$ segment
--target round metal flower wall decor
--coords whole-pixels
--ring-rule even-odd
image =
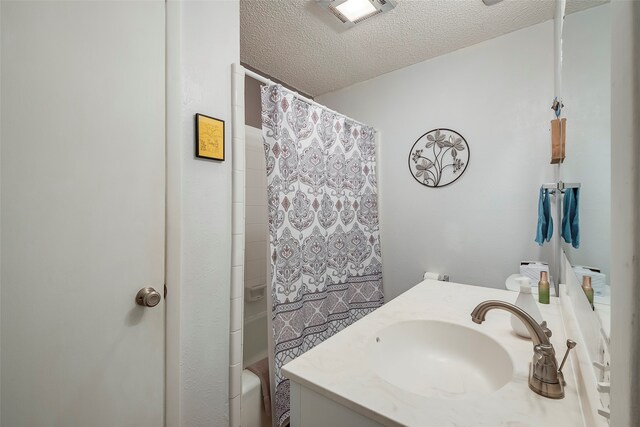
[[[470,157],[469,147],[463,136],[451,129],[439,128],[430,131],[424,134],[414,143],[409,156],[409,168],[413,176],[420,184],[430,187],[442,187],[452,183],[462,176],[468,165]]]

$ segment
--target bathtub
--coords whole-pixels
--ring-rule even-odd
[[[242,373],[242,390],[241,417],[242,427],[271,427],[271,420],[267,418],[264,409],[261,392],[260,380],[255,374],[245,369]]]
[[[252,372],[245,369],[242,373],[241,416],[242,427],[271,427],[271,420],[267,418],[265,413],[262,399],[260,379]],[[244,327],[243,353],[244,366],[247,366],[264,358],[267,356],[267,321],[266,312],[262,312],[245,318]]]

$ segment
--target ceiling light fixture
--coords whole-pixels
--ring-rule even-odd
[[[336,9],[349,20],[352,22],[358,21],[357,20],[376,12],[377,10],[369,0],[347,0],[341,4],[336,6]]]
[[[396,6],[396,0],[316,0],[319,5],[329,11],[342,22],[345,27],[352,27],[372,17],[389,11]]]

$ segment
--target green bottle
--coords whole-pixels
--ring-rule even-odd
[[[539,303],[544,304],[550,304],[550,285],[548,281],[548,272],[544,271],[541,271],[540,276],[540,280],[538,284]]]
[[[593,310],[594,304],[594,291],[591,284],[591,276],[584,275],[583,278],[582,288]]]

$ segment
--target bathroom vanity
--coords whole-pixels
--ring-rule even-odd
[[[606,425],[603,419],[593,415],[584,401],[589,397],[576,386],[591,381],[592,376],[580,374],[580,358],[587,360],[580,348],[581,336],[566,336],[565,330],[577,331],[566,321],[573,321],[570,304],[563,304],[563,298],[552,298],[550,305],[540,305],[541,314],[553,333],[550,339],[560,363],[566,350],[567,337],[579,342],[562,370],[566,383],[563,399],[549,399],[534,393],[528,386],[530,364],[534,355],[532,341],[515,336],[510,324],[510,312],[490,309],[483,324],[472,323],[471,313],[478,304],[487,300],[515,301],[517,294],[509,291],[430,280],[425,280],[382,307],[283,367],[283,373],[291,382],[291,427],[350,426],[418,426],[422,427],[515,425],[520,426],[579,426]]]

